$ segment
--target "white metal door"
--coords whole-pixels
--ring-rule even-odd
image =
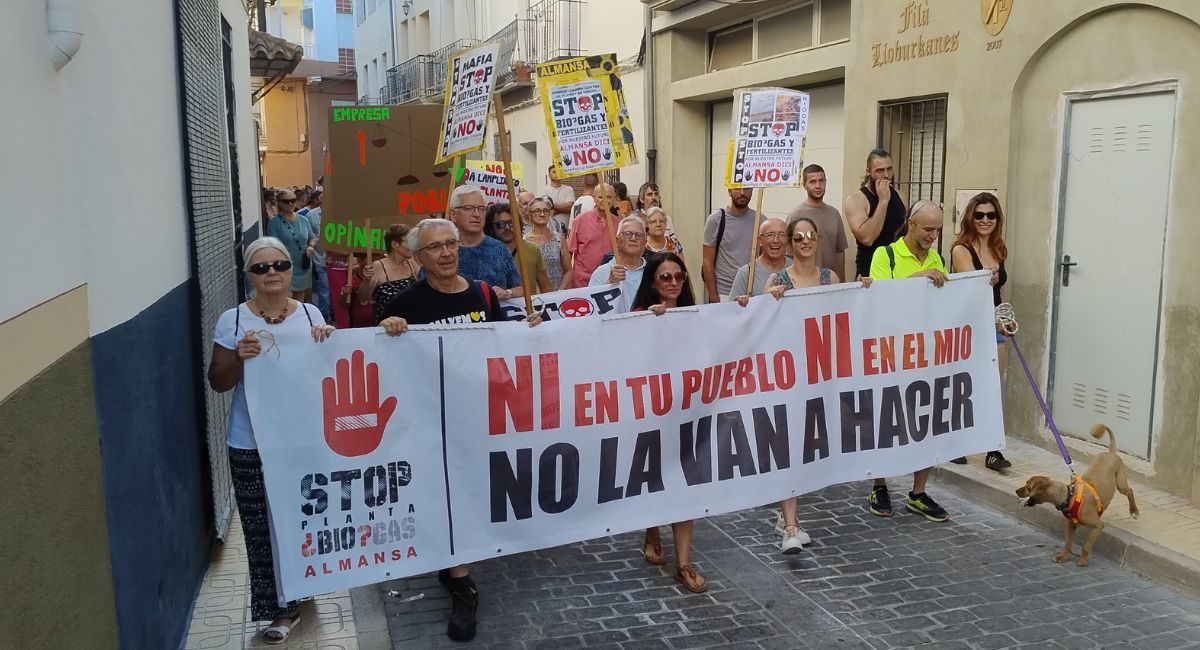
[[[1095,423],[1105,423],[1115,431],[1120,450],[1147,459],[1150,451],[1160,315],[1162,266],[1172,154],[1175,95],[1170,92],[1073,101],[1071,105],[1057,271],[1052,402],[1053,415],[1060,430],[1083,438]]]

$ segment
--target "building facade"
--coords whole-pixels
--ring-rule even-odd
[[[21,63],[5,69],[5,83],[22,89],[22,101],[0,104],[0,128],[12,152],[0,164],[7,203],[5,236],[0,245],[0,472],[11,479],[3,499],[8,523],[0,528],[0,564],[6,571],[0,613],[5,648],[179,648],[215,537],[224,533],[217,514],[232,507],[228,479],[213,478],[225,447],[222,401],[203,384],[215,316],[238,302],[235,250],[242,231],[258,223],[257,167],[254,149],[246,8],[239,0],[196,0],[188,3],[108,2],[100,12],[73,2],[49,1],[14,4],[0,24],[0,56]]]
[[[509,62],[497,80],[512,144],[512,159],[524,167],[526,187],[536,191],[547,185],[546,170],[552,160],[542,106],[535,89],[533,72],[537,64],[559,58],[616,52],[637,143],[643,142],[645,131],[644,72],[641,61],[646,9],[634,0],[355,0],[356,22],[355,43],[359,56],[359,103],[403,104],[409,102],[442,103],[448,56],[481,43],[499,43],[502,62]],[[646,178],[646,153],[639,150],[641,163],[611,174],[627,184],[633,193]],[[494,137],[484,151],[471,157],[500,159],[498,141]]]
[[[265,186],[276,187],[313,184],[323,173],[325,148],[328,141],[328,117],[331,106],[353,104],[356,96],[356,57],[354,47],[354,20],[350,0],[279,0],[266,8],[266,31],[272,35],[302,46],[304,53],[303,59],[293,72],[276,84],[269,86],[255,107],[260,127],[259,147]]]
[[[1185,1],[1026,3],[998,0],[803,0],[725,6],[686,0],[644,0],[653,9],[650,84],[654,140],[645,146],[657,150],[655,174],[693,264],[698,264],[704,214],[727,201],[721,181],[731,92],[746,86],[781,86],[807,90],[814,96],[806,161],[821,163],[831,174],[829,201],[837,203],[860,184],[868,151],[878,146],[891,150],[904,200],[932,198],[947,206],[941,252],[949,252],[962,204],[982,189],[997,192],[1007,214],[1009,296],[1021,323],[1019,340],[1059,427],[1077,454],[1086,457],[1100,448],[1082,439],[1097,421],[1113,427],[1129,468],[1151,483],[1200,504],[1200,378],[1192,371],[1199,353],[1200,296],[1186,281],[1197,264],[1187,245],[1200,237],[1185,211],[1200,191],[1180,176],[1200,155],[1196,89],[1200,79],[1200,7]],[[1004,387],[1008,435],[1054,448],[1043,415],[1014,355]],[[781,215],[803,198],[802,190],[767,190],[763,210]],[[778,19],[804,37],[781,47]],[[687,192],[703,179],[707,193]]]

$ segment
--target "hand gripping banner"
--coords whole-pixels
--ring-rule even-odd
[[[303,336],[279,336],[278,347],[245,364],[248,404],[263,461],[281,594],[289,600],[515,553],[753,507],[839,483],[902,475],[967,454],[1003,448],[1003,430],[989,274],[959,274],[939,290],[924,279],[878,282],[866,290],[854,283],[796,291],[781,300],[758,296],[745,309],[732,302],[679,309],[659,317],[647,312],[552,320],[532,329],[523,323],[417,327],[394,339],[370,328],[339,331],[321,345]]]

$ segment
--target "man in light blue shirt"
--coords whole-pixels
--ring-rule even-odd
[[[640,216],[632,214],[619,221],[617,234],[618,246],[616,257],[611,261],[599,266],[590,277],[589,286],[596,286],[615,283],[620,284],[625,304],[630,304],[642,281],[645,265],[646,232],[645,225]]]

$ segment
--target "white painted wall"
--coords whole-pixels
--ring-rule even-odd
[[[248,42],[248,29],[243,0],[219,0],[219,8],[224,18],[231,25],[231,41],[233,48],[233,71],[235,94],[236,135],[239,153],[239,180],[241,191],[242,230],[244,231],[261,222],[262,210],[258,144],[254,128],[251,80],[248,54],[238,44]]]
[[[77,285],[88,283],[89,333],[94,335],[126,321],[186,280],[189,274],[188,238],[173,6],[152,0],[97,5],[81,2],[83,41],[75,60],[56,73],[48,56],[44,4],[26,1],[9,6],[0,25],[0,60],[21,62],[5,68],[5,84],[20,89],[20,101],[0,101],[0,137],[12,155],[0,156],[0,170],[6,201],[0,224],[6,234],[0,241],[0,323]],[[235,30],[246,22],[233,12],[227,14]],[[257,200],[252,198],[246,212],[257,218]],[[256,151],[252,136],[244,139],[244,151]],[[239,116],[244,123],[251,119],[248,102]],[[253,191],[258,181],[247,175],[243,181]],[[130,47],[129,33],[139,33],[137,47]],[[237,6],[237,0],[222,0],[222,5]],[[249,95],[249,77],[241,87]],[[239,138],[249,132],[239,127]]]
[[[389,15],[389,2],[396,2],[399,14],[399,0],[383,0],[373,12],[369,13],[364,21],[360,24],[356,24],[353,30],[353,46],[355,50],[356,62],[358,76],[357,80],[358,96],[375,95],[382,83],[372,87],[371,81],[362,74],[363,66],[374,60],[381,61],[385,52],[390,66],[394,66],[405,59],[402,51],[393,54],[392,28]],[[386,79],[386,74],[380,74],[378,78]],[[357,23],[357,16],[352,21]]]

